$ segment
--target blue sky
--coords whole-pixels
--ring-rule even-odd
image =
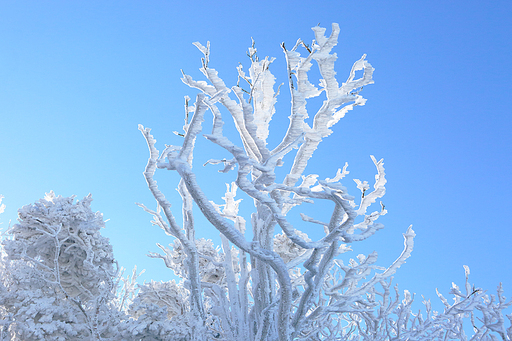
[[[347,160],[351,178],[373,181],[374,171],[369,155],[384,158],[388,182],[384,202],[389,213],[381,220],[387,227],[348,256],[378,250],[381,265],[388,265],[402,252],[403,234],[411,223],[417,234],[414,253],[394,278],[400,287],[436,300],[435,287],[447,293],[453,280],[462,286],[464,278],[463,264],[470,266],[472,282],[493,292],[499,282],[503,282],[506,296],[512,296],[512,231],[507,217],[510,213],[512,130],[511,70],[512,3],[508,1],[265,1],[250,2],[152,1],[4,1],[0,2],[0,192],[5,196],[6,212],[0,217],[4,228],[16,218],[16,210],[53,190],[62,196],[94,194],[93,209],[103,212],[108,222],[103,234],[109,237],[120,264],[130,270],[135,264],[147,270],[142,279],[168,280],[173,276],[160,261],[146,258],[147,251],[158,251],[155,243],[168,244],[173,240],[148,222],[151,217],[134,205],[136,201],[155,206],[142,175],[147,159],[147,147],[136,125],[149,126],[160,145],[180,143],[172,133],[183,125],[183,97],[197,94],[180,81],[181,69],[200,80],[200,54],[191,42],[212,42],[211,64],[228,84],[235,85],[237,63],[249,64],[245,53],[253,36],[260,55],[278,57],[271,69],[280,82],[287,82],[280,42],[292,46],[298,37],[310,42],[314,36],[310,28],[319,24],[329,29],[332,21],[341,24],[336,71],[343,81],[352,64],[365,53],[375,69],[374,84],[362,90],[368,104],[349,113],[334,129],[311,160],[307,172],[330,178]],[[278,99],[278,110],[270,127],[279,137],[288,121],[289,93],[284,89]],[[179,216],[176,174],[158,174],[159,184],[166,190]],[[205,174],[201,160],[222,155],[202,140],[197,150],[197,171]],[[203,181],[213,200],[220,204],[224,182]],[[215,236],[204,223],[200,224],[205,237]]]

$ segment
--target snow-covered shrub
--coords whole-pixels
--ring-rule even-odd
[[[308,251],[304,248],[294,243],[288,238],[284,232],[274,236],[273,245],[273,250],[282,258],[285,263],[289,263],[290,261],[294,260],[303,255]],[[304,233],[300,231],[296,231],[297,235],[298,235],[306,241],[311,241],[309,237]]]
[[[144,307],[144,313],[137,318],[126,321],[123,325],[122,332],[118,335],[117,340],[130,341],[188,341],[192,339],[195,325],[192,318],[187,314],[175,316],[169,321],[167,307],[154,304],[149,304]],[[207,340],[206,336],[204,339]]]
[[[224,278],[224,269],[221,263],[223,260],[223,254],[218,251],[214,246],[213,241],[202,238],[196,240],[196,244],[201,256],[199,260],[199,270],[202,281],[219,284],[223,282]],[[168,267],[173,270],[175,274],[181,278],[186,279],[188,275],[187,257],[183,247],[179,240],[175,240],[171,248],[167,248],[159,244],[157,244],[165,253],[165,257],[157,253],[150,253],[150,257],[163,259]]]
[[[132,318],[123,324],[123,333],[122,335],[124,340],[162,340],[185,341],[191,339],[193,332],[192,330],[195,324],[191,318],[188,302],[188,290],[179,285],[175,281],[163,282],[156,282],[152,281],[139,286],[139,292],[130,308],[129,312]]]
[[[188,311],[186,301],[188,296],[186,290],[182,287],[178,286],[175,281],[159,282],[151,281],[140,286],[140,290],[136,298],[130,308],[132,315],[138,317],[143,314],[146,307],[153,304],[167,309],[167,318],[170,319],[175,316],[182,315]]]
[[[120,316],[114,302],[116,269],[111,245],[108,240],[99,233],[104,224],[102,214],[91,212],[90,205],[92,200],[90,195],[74,204],[74,197],[63,198],[51,192],[34,204],[25,206],[19,210],[18,223],[9,228],[6,238],[2,241],[3,259],[2,293],[0,297],[0,304],[11,323],[6,331],[11,339],[22,340],[88,340],[111,337],[117,334]]]

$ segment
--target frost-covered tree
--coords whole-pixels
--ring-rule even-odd
[[[373,236],[384,226],[376,221],[388,211],[377,202],[385,193],[386,179],[382,160],[371,157],[377,172],[373,189],[366,181],[354,180],[361,193],[357,197],[351,196],[341,182],[348,173],[346,165],[331,178],[323,179],[305,172],[308,162],[322,140],[333,132],[329,130],[349,111],[367,102],[360,94],[364,86],[372,84],[373,68],[364,56],[354,64],[341,86],[335,77],[336,54],[331,51],[337,45],[339,26],[333,23],[331,35],[326,37],[324,28],[314,27],[315,40],[309,45],[300,40],[290,49],[282,45],[287,65],[291,104],[288,128],[276,146],[270,146],[267,140],[279,89],[270,68],[274,58],[259,59],[253,43],[248,52],[251,62],[248,73],[238,66],[238,84],[229,88],[210,65],[210,46],[193,43],[203,55],[201,71],[207,80],[197,81],[185,73],[181,81],[199,91],[194,104],[186,97],[185,116],[182,146],[168,145],[160,153],[149,128],[139,127],[148,144],[150,155],[144,174],[150,190],[157,202],[156,211],[139,204],[154,217],[153,223],[176,239],[170,248],[158,244],[164,254],[150,253],[151,257],[162,259],[184,281],[170,284],[168,294],[160,296],[163,284],[144,285],[134,310],[167,308],[167,317],[187,316],[180,324],[189,328],[188,340],[414,340],[467,339],[462,322],[469,315],[475,332],[474,340],[495,339],[495,332],[503,339],[510,340],[511,330],[505,330],[502,310],[508,306],[499,287],[497,298],[488,298],[483,291],[466,284],[465,294],[453,285],[454,304],[439,295],[446,307],[443,313],[433,312],[429,301],[425,301],[426,315],[411,313],[412,296],[406,291],[401,302],[396,286],[392,295],[392,276],[411,254],[415,234],[410,226],[404,235],[404,250],[389,267],[376,266],[377,252],[346,259],[341,255],[350,250],[350,245]],[[231,157],[207,161],[205,165],[224,164],[220,172],[234,174],[222,203],[206,194],[193,169],[195,141],[200,133]],[[183,224],[177,222],[171,210],[171,204],[157,186],[154,176],[156,169],[165,169],[177,172],[181,178],[177,188],[182,199]],[[194,203],[209,222],[220,233],[221,249],[215,248],[211,241],[196,238],[193,214]],[[301,204],[330,202],[333,208],[327,220],[301,214],[302,223],[292,219],[291,215]],[[254,206],[252,214],[244,216],[239,212],[240,200],[234,199],[239,189],[252,199]],[[228,118],[234,122],[240,143],[223,133],[223,125]],[[318,68],[321,78],[318,86],[313,85],[307,76],[314,63]],[[308,100],[323,97],[323,104],[309,117]],[[208,111],[213,117],[213,131],[204,133],[202,124]],[[276,167],[285,167],[283,158],[293,158],[285,177],[276,175]],[[313,239],[310,232],[320,224],[324,236]],[[482,321],[476,322],[473,314],[482,311]],[[361,70],[363,75],[356,79],[356,72]]]
[[[7,237],[2,242],[2,271],[0,303],[4,325],[2,339],[23,340],[80,340],[115,339],[119,332],[120,314],[115,303],[115,297],[117,272],[111,246],[107,238],[101,236],[100,230],[104,225],[102,214],[91,212],[90,205],[92,199],[90,195],[74,204],[74,197],[63,198],[51,192],[42,199],[19,210],[18,223],[7,229]]]
[[[100,230],[104,225],[102,214],[90,211],[91,195],[76,203],[73,197],[63,198],[51,192],[42,199],[19,210],[18,223],[10,226],[0,245],[0,340],[180,340],[281,341],[366,340],[468,340],[466,325],[474,331],[471,340],[512,340],[512,327],[506,328],[504,312],[512,303],[506,300],[500,284],[495,297],[469,284],[469,268],[465,266],[466,282],[463,291],[454,283],[450,292],[454,296],[453,303],[437,293],[445,308],[443,312],[434,311],[429,300],[424,299],[425,312],[412,311],[413,296],[406,289],[401,300],[398,288],[392,285],[392,276],[412,253],[415,234],[410,226],[404,235],[404,249],[390,266],[377,266],[377,253],[345,257],[352,243],[363,242],[384,227],[376,221],[388,211],[376,201],[384,196],[386,180],[383,161],[371,157],[377,171],[372,189],[367,181],[354,180],[361,195],[351,196],[341,182],[348,175],[347,164],[330,179],[305,173],[308,162],[322,140],[333,132],[329,129],[351,110],[367,101],[359,94],[363,87],[372,83],[373,68],[363,57],[354,64],[345,82],[338,84],[334,67],[339,26],[333,23],[331,36],[326,37],[324,28],[314,27],[315,39],[309,46],[299,39],[292,49],[283,48],[286,59],[291,100],[290,123],[279,144],[271,148],[267,141],[278,92],[270,67],[273,59],[259,59],[254,44],[247,53],[252,61],[247,74],[238,66],[239,83],[229,89],[210,65],[210,47],[194,43],[204,55],[201,70],[207,81],[196,81],[185,73],[182,82],[200,91],[193,106],[187,96],[182,146],[167,145],[160,153],[149,128],[139,127],[149,146],[150,156],[144,174],[150,190],[158,203],[155,210],[139,205],[154,216],[153,223],[175,239],[168,247],[157,244],[163,253],[150,253],[150,257],[161,259],[182,281],[136,283],[137,271],[125,278],[118,272],[109,240],[101,236]],[[230,177],[222,201],[207,196],[192,167],[196,138],[200,133],[231,157],[208,160],[204,166],[225,165],[220,171]],[[180,225],[173,216],[170,203],[159,189],[153,177],[157,168],[175,171],[181,178],[177,189],[181,196],[183,221]],[[215,247],[212,241],[196,236],[193,204],[220,235],[220,246]],[[297,214],[303,204],[321,205],[326,202],[333,208],[328,217]],[[235,142],[232,134],[222,134],[226,118],[233,119],[239,139]],[[253,203],[253,211],[248,215],[240,208],[239,190]],[[308,100],[323,97],[323,104],[308,120]],[[317,64],[321,78],[318,87],[310,83],[307,73]],[[204,133],[202,126],[208,110],[213,116],[213,131]],[[286,175],[279,177],[276,167],[286,168]],[[0,214],[5,209],[0,195]],[[286,167],[284,158],[294,160]],[[362,77],[356,78],[356,71],[362,71]]]

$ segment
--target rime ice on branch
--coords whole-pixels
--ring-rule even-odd
[[[289,126],[280,143],[273,149],[268,146],[269,124],[275,112],[277,93],[270,66],[274,59],[259,59],[253,43],[248,52],[251,62],[248,74],[238,67],[239,83],[229,89],[210,64],[210,47],[193,43],[203,54],[201,71],[207,80],[197,81],[185,73],[181,81],[200,92],[192,106],[186,96],[186,118],[181,146],[168,145],[160,153],[149,128],[139,127],[149,146],[150,156],[144,175],[157,203],[156,211],[139,204],[154,217],[153,223],[177,239],[170,248],[159,245],[164,254],[151,253],[151,257],[160,258],[184,280],[178,286],[187,294],[188,308],[179,307],[188,316],[193,340],[350,340],[405,339],[419,339],[434,330],[439,334],[446,327],[443,323],[468,312],[467,308],[445,312],[430,320],[424,331],[415,328],[426,321],[410,320],[410,294],[401,304],[390,296],[391,277],[411,254],[415,234],[410,226],[406,231],[403,251],[388,268],[376,266],[377,252],[359,256],[344,263],[339,256],[350,249],[350,243],[363,241],[384,227],[376,220],[387,212],[382,204],[375,210],[371,208],[385,193],[386,182],[383,161],[371,157],[377,172],[372,190],[366,181],[355,180],[362,195],[357,202],[340,182],[348,173],[346,164],[332,179],[319,179],[317,175],[305,173],[307,163],[323,139],[333,132],[329,129],[355,107],[364,105],[366,100],[359,94],[363,87],[372,83],[373,68],[364,56],[354,63],[345,82],[340,85],[335,77],[336,54],[332,52],[338,41],[339,27],[333,23],[331,35],[326,37],[324,28],[314,27],[315,39],[309,46],[299,39],[290,51],[282,45],[286,60],[291,98],[291,110]],[[229,153],[232,159],[210,160],[206,164],[224,164],[223,172],[233,172],[234,178],[224,197],[224,204],[218,204],[219,198],[207,197],[192,168],[195,142],[199,134]],[[178,224],[171,211],[171,205],[157,186],[154,175],[157,168],[176,171],[181,178],[178,187],[182,199],[183,224]],[[334,206],[329,221],[321,222],[319,218],[301,215],[304,223],[295,225],[287,216],[291,208],[314,201],[331,201]],[[193,201],[213,227],[220,232],[223,250],[215,249],[209,241],[196,239],[192,207]],[[254,211],[250,216],[242,217],[237,209],[240,201],[235,199],[238,189],[253,199]],[[242,144],[238,146],[223,134],[223,124],[228,119],[233,120]],[[308,123],[308,99],[323,97],[323,104],[312,116],[312,124]],[[292,155],[293,163],[282,180],[275,173],[276,167],[282,166],[285,155]],[[312,241],[307,232],[314,224],[322,225],[326,234]],[[315,63],[321,76],[318,86],[312,85],[307,74]],[[204,133],[202,124],[208,111],[213,115],[212,133]],[[456,323],[448,334],[459,336],[464,332]],[[460,302],[475,302],[477,294]],[[252,231],[250,239],[246,234],[247,221]],[[356,70],[364,73],[356,79]],[[389,317],[394,314],[398,320]]]
[[[7,229],[7,237],[2,240],[0,295],[1,340],[95,340],[112,338],[119,333],[119,325],[121,317],[114,305],[116,271],[112,248],[107,238],[101,236],[100,230],[104,225],[102,214],[91,212],[90,206],[92,199],[90,195],[74,204],[74,197],[65,198],[55,195],[52,191],[36,203],[25,206],[18,211],[18,223]]]

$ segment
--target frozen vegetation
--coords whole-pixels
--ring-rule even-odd
[[[200,91],[193,104],[187,96],[181,146],[165,145],[160,152],[149,128],[138,126],[149,147],[149,159],[144,173],[149,189],[156,200],[156,208],[138,204],[153,217],[153,223],[175,239],[169,247],[158,244],[162,253],[150,253],[151,257],[161,259],[182,281],[136,283],[137,272],[125,277],[117,266],[109,241],[99,233],[104,224],[102,214],[92,212],[90,195],[79,201],[49,193],[42,199],[19,210],[18,223],[9,227],[2,241],[0,294],[1,340],[281,340],[511,340],[512,331],[503,312],[511,303],[505,300],[500,286],[495,296],[468,284],[469,269],[465,266],[466,282],[462,289],[453,284],[453,301],[438,294],[445,311],[434,312],[426,299],[423,312],[412,311],[413,296],[406,290],[401,295],[391,278],[413,251],[415,233],[410,226],[404,233],[404,246],[394,262],[386,267],[377,266],[377,253],[346,257],[352,243],[362,243],[384,227],[376,221],[388,212],[378,200],[384,196],[386,180],[383,161],[372,157],[376,172],[374,185],[355,179],[359,193],[354,198],[342,184],[348,172],[347,165],[333,172],[333,179],[305,173],[308,162],[318,146],[345,114],[366,101],[360,94],[363,87],[372,83],[373,68],[364,56],[354,63],[345,82],[340,85],[335,77],[336,54],[331,51],[337,44],[339,28],[335,23],[328,37],[324,28],[313,27],[315,38],[309,45],[300,40],[290,49],[283,47],[289,77],[287,81],[291,94],[290,122],[281,142],[271,149],[267,141],[279,89],[269,68],[274,59],[259,58],[254,44],[248,51],[251,63],[247,71],[238,66],[239,84],[229,88],[210,65],[210,46],[194,43],[203,55],[201,72],[206,80],[195,80],[185,73],[182,79],[185,84]],[[217,169],[232,176],[225,195],[213,198],[206,195],[192,168],[196,137],[200,134],[229,154],[230,158],[208,161],[211,170]],[[177,186],[182,199],[182,223],[174,218],[170,203],[158,187],[153,177],[157,169],[175,171],[181,178]],[[287,214],[305,203],[319,205],[329,201],[333,207],[328,220],[301,214],[302,222],[292,221]],[[220,234],[220,248],[196,233],[193,215],[201,213]],[[239,210],[239,190],[254,203],[253,213],[243,217]],[[232,141],[223,132],[224,121],[233,119],[239,139]],[[318,86],[312,85],[307,74],[315,64],[322,78]],[[324,99],[319,109],[308,113],[307,101],[317,97]],[[275,173],[277,167],[285,167],[283,157],[292,158],[283,178]],[[213,129],[207,132],[202,127],[206,115],[213,118]],[[325,231],[321,237],[312,239],[312,228]],[[471,327],[474,335],[466,335],[465,324]]]

